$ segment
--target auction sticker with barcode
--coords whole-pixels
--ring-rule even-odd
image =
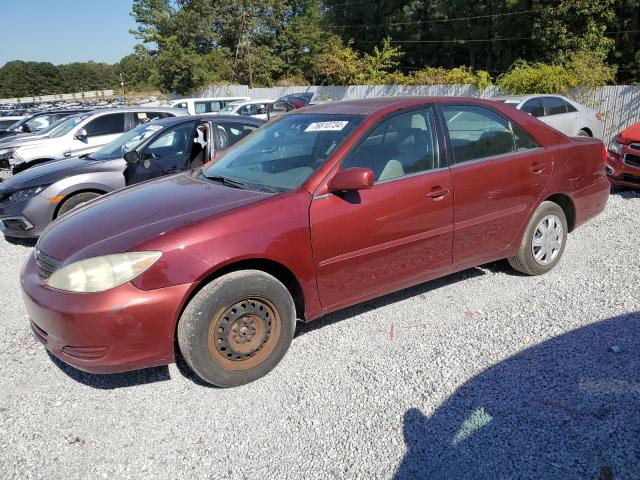
[[[345,126],[350,122],[346,121],[328,121],[326,122],[315,122],[310,124],[305,130],[305,132],[324,131],[339,131],[343,130]]]

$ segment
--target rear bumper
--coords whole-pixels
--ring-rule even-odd
[[[94,294],[81,294],[58,291],[47,287],[35,269],[32,255],[25,265],[21,277],[24,302],[31,322],[31,328],[35,337],[54,355],[64,362],[84,371],[94,373],[114,373],[168,364],[174,362],[174,335],[175,327],[183,302],[192,286],[188,284],[147,291],[140,290],[128,283],[108,291]]]
[[[579,226],[603,212],[606,207],[607,202],[610,195],[610,184],[605,175],[600,175],[594,183],[574,193],[572,197],[575,206],[576,216],[574,228]]]

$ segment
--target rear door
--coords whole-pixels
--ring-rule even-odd
[[[372,188],[356,192],[316,196],[312,201],[310,213],[311,234],[320,299],[325,308],[335,308],[402,287],[450,267],[453,233],[453,195],[450,170],[440,160],[439,141],[434,110],[429,107],[400,114],[383,120],[367,134],[343,161],[340,168],[362,167],[372,169],[376,182]]]
[[[128,164],[125,174],[126,184],[130,185],[161,176],[185,170],[189,167],[189,161],[195,142],[198,138],[196,130],[196,120],[165,129],[139,150],[140,161],[135,164]]]
[[[558,130],[566,135],[572,136],[577,133],[576,124],[576,112],[570,112],[568,109],[568,104],[562,99],[558,97],[550,97],[543,97],[543,101],[545,109],[545,116],[542,120],[549,125]]]
[[[83,127],[87,134],[86,138],[76,138],[77,129],[72,138],[68,156],[77,156],[92,152],[115,139],[126,131],[125,125],[126,115],[123,111],[122,113],[112,113],[99,116],[88,121]]]
[[[523,224],[538,201],[550,177],[552,169],[551,155],[520,127],[492,109],[482,106],[461,104],[457,105],[442,105],[441,110],[446,131],[451,160],[451,169],[455,193],[454,216],[453,265],[476,264],[486,258],[496,257],[514,241]]]

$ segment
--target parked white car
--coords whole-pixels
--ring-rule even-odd
[[[273,104],[275,100],[269,99],[260,99],[258,100],[251,100],[231,103],[224,108],[220,113],[228,115],[235,115],[248,116],[263,119],[268,119],[267,110],[269,105]]]
[[[169,108],[139,107],[129,107],[93,111],[72,116],[58,126],[45,137],[39,138],[26,137],[17,139],[13,142],[3,142],[0,147],[0,168],[10,168],[14,174],[32,166],[49,161],[87,154],[91,153],[138,125],[157,118],[162,118],[189,115],[185,110]]]
[[[217,113],[224,109],[228,105],[236,102],[250,100],[250,97],[213,97],[211,98],[184,98],[172,100],[166,103],[169,106],[175,108],[187,110],[192,115],[208,113]]]
[[[516,96],[504,96],[491,98],[493,100],[509,104],[522,111],[530,114],[550,126],[569,136],[587,136],[602,139],[603,131],[603,119],[600,113],[561,95],[518,95]]]

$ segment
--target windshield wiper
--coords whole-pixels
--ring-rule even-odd
[[[213,176],[203,175],[208,179],[218,182],[222,183],[224,185],[235,188],[242,189],[246,189],[246,184],[240,181],[226,177],[220,176]]]

